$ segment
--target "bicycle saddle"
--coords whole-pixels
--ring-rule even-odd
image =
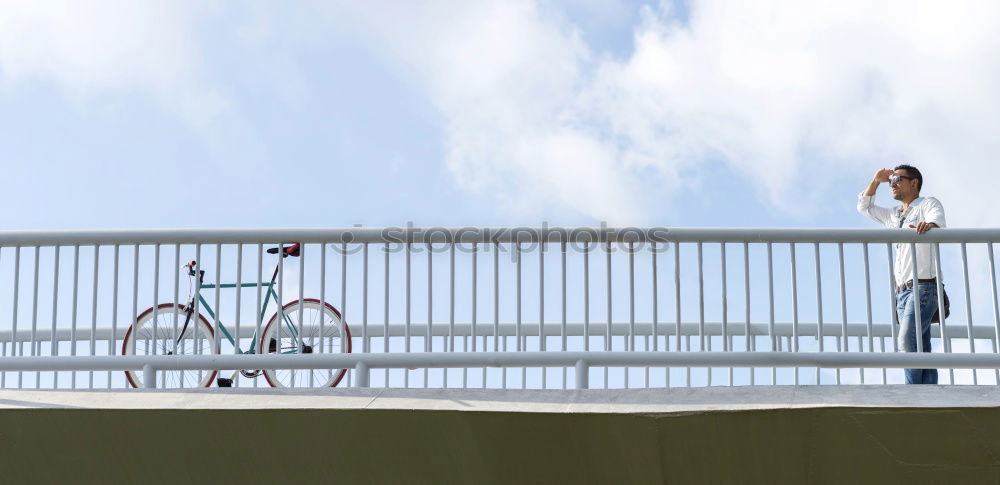
[[[282,257],[287,257],[289,256],[296,257],[300,256],[300,251],[301,243],[295,243],[294,245],[281,247]],[[275,247],[267,249],[267,253],[272,254],[276,254],[280,251],[278,247]]]

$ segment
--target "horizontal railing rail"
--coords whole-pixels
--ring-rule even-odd
[[[153,244],[248,244],[290,242],[336,244],[427,243],[457,243],[570,242],[642,242],[783,243],[884,243],[909,242],[932,243],[987,243],[1000,241],[1000,229],[986,228],[951,228],[937,229],[924,234],[907,231],[894,231],[882,229],[848,229],[828,228],[783,229],[719,228],[631,228],[575,227],[418,228],[401,227],[397,228],[291,229],[165,229],[74,231],[0,231],[0,246],[69,246]]]
[[[0,371],[114,371],[141,370],[147,374],[164,370],[229,370],[247,368],[297,369],[354,369],[361,387],[368,387],[370,379],[367,373],[374,369],[486,368],[573,367],[577,389],[587,389],[589,378],[583,376],[593,367],[737,367],[782,368],[815,367],[824,369],[925,367],[959,369],[1000,369],[1000,354],[946,354],[906,353],[898,354],[799,352],[792,353],[774,352],[735,353],[727,352],[502,352],[497,353],[422,353],[353,355],[349,354],[188,356],[56,357],[12,357],[0,361]],[[147,387],[155,387],[155,380],[147,380]]]
[[[409,326],[410,333],[418,335],[468,337],[491,338],[496,335],[510,337],[518,335],[518,329],[515,323],[501,323],[498,327],[491,323],[473,325],[468,323],[457,323],[449,329],[449,322],[439,322],[434,324],[414,323]],[[614,323],[611,328],[611,335],[645,337],[669,335],[674,336],[678,328],[675,323],[657,323],[655,332],[652,322],[636,322],[633,329],[626,323]],[[98,341],[107,342],[112,331],[110,327],[98,327],[95,333],[88,329],[72,330],[64,328],[57,329],[55,340],[61,342],[89,342],[94,335]],[[870,334],[875,337],[893,337],[893,323],[873,323],[870,333],[866,323],[849,323],[847,327],[846,337],[866,337]],[[774,323],[773,332],[774,337],[788,338],[793,336],[812,337],[817,336],[818,328],[815,322],[800,322],[801,328],[796,331],[790,322]],[[691,323],[681,323],[680,332],[681,337],[693,337],[702,334],[715,337],[723,335],[723,324],[719,322]],[[601,323],[590,323],[586,331],[584,323],[567,323],[564,335],[571,337],[580,337],[586,335],[603,338],[608,332],[608,325]],[[520,335],[537,338],[540,327],[548,337],[561,337],[564,330],[557,324],[521,323]],[[994,339],[996,330],[993,326],[977,325],[972,327],[972,337],[978,339]],[[843,326],[839,323],[823,323],[823,336],[832,337],[843,337]],[[751,323],[750,334],[757,337],[768,337],[771,333],[767,323]],[[945,329],[946,337],[955,339],[968,337],[968,331],[965,327],[951,326]],[[407,325],[399,323],[393,323],[388,326],[388,336],[393,337],[406,337]],[[380,338],[386,335],[385,326],[378,325],[368,328],[368,337]],[[726,335],[737,336],[746,336],[746,327],[741,324],[732,324]],[[19,330],[13,342],[32,342],[31,330]],[[34,338],[34,342],[49,342],[53,341],[51,332],[39,332]],[[240,328],[240,338],[252,338],[256,328]],[[12,341],[11,330],[0,331],[0,343]],[[933,338],[941,338],[941,328],[935,324],[930,331]],[[123,338],[128,328],[115,329],[115,341]]]

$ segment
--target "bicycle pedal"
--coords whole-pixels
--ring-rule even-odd
[[[218,379],[217,377],[217,386],[221,388],[222,387],[232,387],[233,383],[233,379],[219,377]]]
[[[302,349],[302,353],[305,354],[309,354],[313,353],[313,347],[309,345],[303,345]]]
[[[268,347],[268,352],[271,353],[275,353],[277,350],[277,344],[276,339],[271,338],[269,342]]]

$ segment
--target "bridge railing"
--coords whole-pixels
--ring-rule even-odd
[[[234,386],[317,385],[409,387],[538,388],[880,383],[902,382],[902,367],[942,368],[942,383],[997,384],[1000,325],[993,246],[1000,238],[997,229],[936,229],[922,235],[903,230],[610,228],[405,228],[0,232],[0,386],[38,388],[181,387],[218,384],[217,377],[230,378]],[[940,275],[938,291],[950,293],[951,315],[932,325],[932,353],[899,353],[894,276],[894,245],[931,244]],[[266,250],[299,243],[293,257],[283,258]],[[188,307],[206,323],[183,324]],[[288,319],[268,334],[269,322]],[[135,322],[148,322],[129,336]]]

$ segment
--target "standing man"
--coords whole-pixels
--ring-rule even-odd
[[[908,228],[922,234],[934,228],[945,227],[945,217],[942,204],[936,198],[919,196],[923,181],[921,172],[915,167],[903,164],[892,169],[881,169],[877,171],[867,189],[859,195],[857,208],[860,213],[888,228]],[[899,348],[906,352],[917,352],[917,326],[915,322],[914,293],[919,293],[920,315],[920,329],[923,352],[931,352],[930,330],[932,317],[938,308],[936,286],[938,277],[933,264],[931,244],[916,244],[917,282],[912,281],[913,269],[910,243],[895,243],[894,277],[897,292],[896,301],[896,310],[900,328],[898,336]],[[905,369],[906,384],[936,384],[938,377],[937,369]],[[889,183],[894,198],[902,204],[891,209],[875,205],[872,199],[881,183]]]

